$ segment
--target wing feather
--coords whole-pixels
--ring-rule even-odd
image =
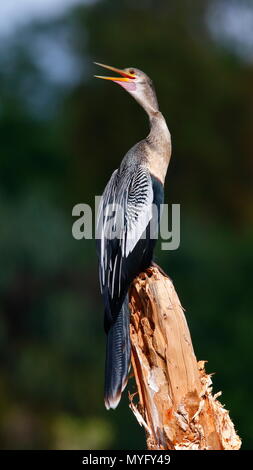
[[[115,170],[110,179],[106,187],[100,202],[98,213],[96,238],[99,257],[100,285],[103,295],[109,296],[108,302],[116,296],[120,297],[122,289],[122,278],[126,277],[127,261],[129,256],[132,252],[145,231],[152,217],[152,213],[153,191],[151,177],[148,170],[143,166],[139,165],[133,168],[127,168],[123,171]]]

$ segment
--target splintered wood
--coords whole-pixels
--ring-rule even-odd
[[[132,365],[138,392],[130,395],[130,406],[138,421],[146,429],[147,443],[148,449],[201,450],[236,450],[240,448],[241,444],[228,413],[217,399],[220,394],[212,395],[212,384],[211,377],[205,373],[204,361],[197,362],[194,352],[189,331],[183,310],[171,280],[156,267],[152,267],[135,279],[130,290],[130,299],[131,317],[130,332],[132,348]]]

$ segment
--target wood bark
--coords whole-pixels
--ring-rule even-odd
[[[135,279],[129,292],[131,314],[130,331],[132,350],[132,365],[137,388],[137,392],[130,394],[130,406],[138,421],[145,428],[148,449],[201,450],[238,450],[241,445],[240,439],[236,433],[228,412],[217,399],[220,394],[212,395],[212,383],[211,376],[206,374],[204,366],[205,361],[197,361],[195,356],[189,331],[183,310],[171,280],[157,267],[151,267]]]

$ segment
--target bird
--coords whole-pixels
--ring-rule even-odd
[[[94,77],[114,82],[124,88],[142,107],[148,116],[150,131],[148,135],[137,143],[126,153],[119,166],[112,174],[102,195],[98,211],[96,230],[96,245],[98,257],[100,287],[104,305],[104,327],[107,337],[105,367],[104,401],[106,409],[114,409],[118,406],[123,391],[127,385],[131,359],[130,328],[129,292],[131,284],[136,276],[147,269],[153,262],[153,253],[156,241],[161,212],[160,208],[164,200],[164,183],[171,156],[171,135],[163,115],[160,111],[153,82],[146,74],[137,68],[131,67],[121,69],[96,62],[95,64],[115,73],[119,76],[106,76],[96,75]]]

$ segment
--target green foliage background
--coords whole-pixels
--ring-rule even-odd
[[[157,260],[172,278],[185,308],[197,357],[208,361],[207,371],[217,373],[213,376],[215,392],[223,390],[221,400],[229,410],[246,449],[253,448],[252,415],[252,328],[252,239],[253,231],[252,202],[253,98],[253,63],[241,60],[233,50],[214,40],[208,27],[207,14],[212,1],[162,0],[105,0],[76,8],[54,21],[40,22],[19,30],[14,38],[0,47],[0,212],[1,216],[0,247],[0,448],[99,449],[145,449],[144,433],[130,413],[125,395],[117,411],[106,413],[103,404],[104,337],[102,307],[99,291],[94,241],[75,241],[72,236],[72,207],[79,202],[94,204],[94,196],[102,193],[105,184],[127,150],[148,132],[148,123],[143,111],[120,87],[93,79],[92,75],[97,72],[93,60],[124,67],[135,66],[145,71],[154,80],[161,109],[167,120],[173,139],[173,156],[168,173],[165,192],[167,203],[181,203],[181,246],[176,252],[163,252],[157,247]],[[69,85],[54,82],[39,67],[40,52],[31,54],[31,45],[39,38],[54,38],[66,36],[72,54],[81,64],[78,78]],[[58,69],[57,60],[51,67]]]

